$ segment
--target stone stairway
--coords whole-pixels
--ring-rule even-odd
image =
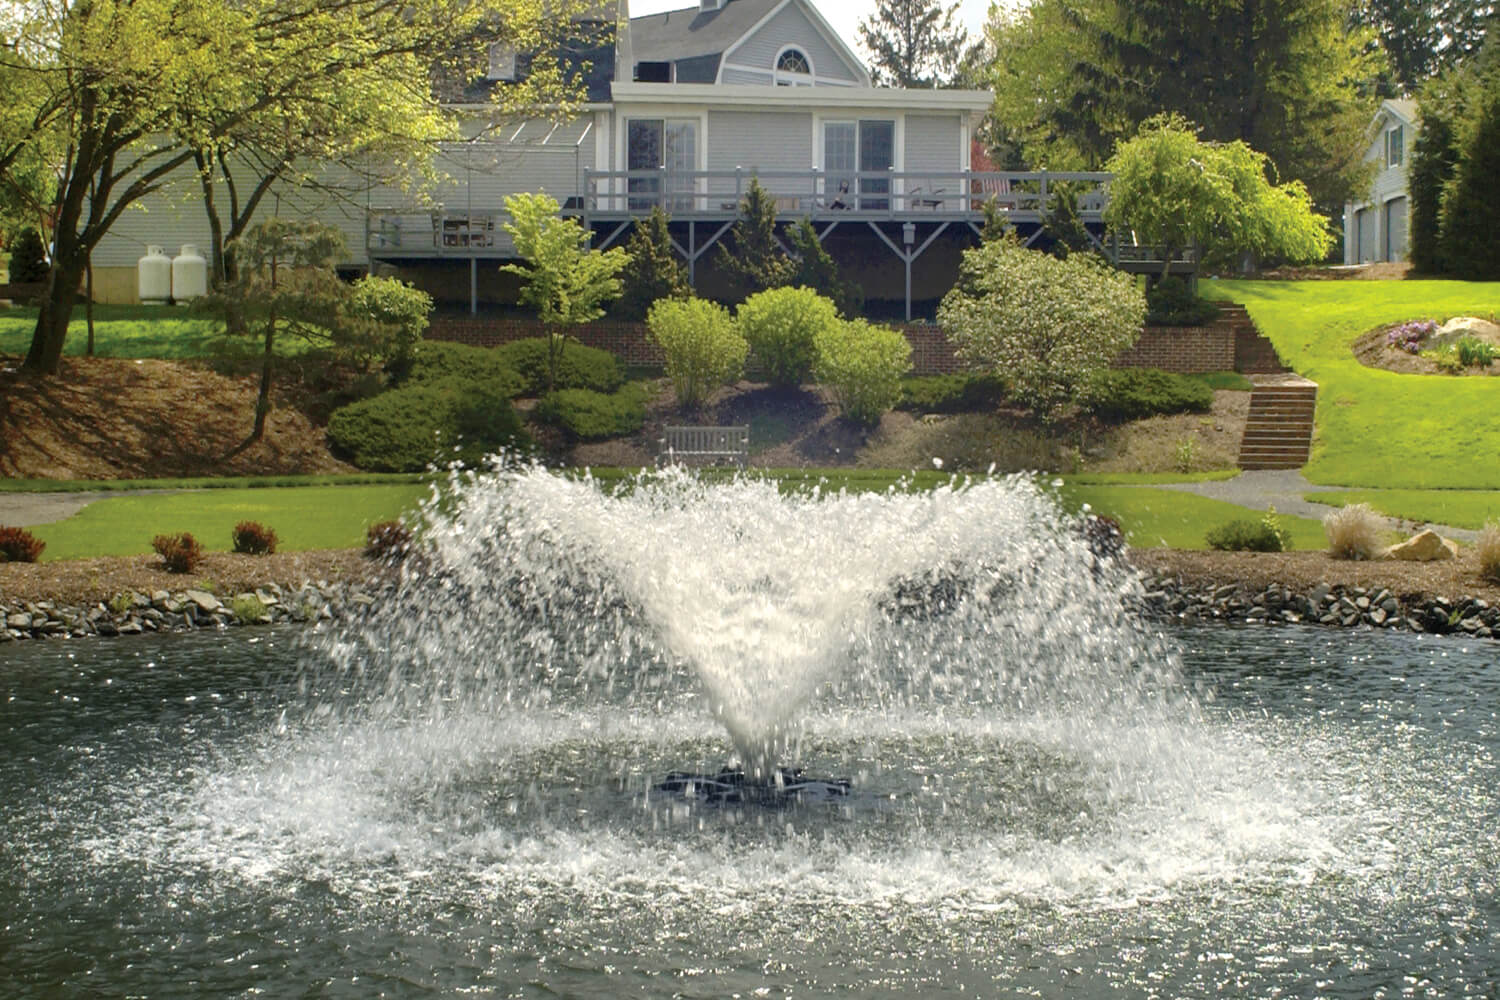
[[[1263,374],[1278,374],[1286,371],[1269,340],[1258,331],[1244,306],[1236,304],[1220,304],[1220,322],[1226,323],[1234,330],[1235,371],[1246,375]]]
[[[1240,468],[1248,470],[1300,468],[1308,462],[1313,432],[1317,390],[1317,383],[1290,374],[1268,375],[1250,375],[1254,387],[1238,462]]]

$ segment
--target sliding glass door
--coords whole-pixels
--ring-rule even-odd
[[[890,204],[891,183],[889,177],[863,177],[855,184],[855,175],[870,173],[888,174],[894,166],[895,122],[888,120],[863,120],[840,122],[825,122],[824,127],[825,190],[828,204],[834,207],[855,207],[867,210],[886,210]]]
[[[631,119],[627,125],[626,169],[630,171],[665,171],[665,191],[660,176],[631,178],[628,184],[630,210],[645,211],[660,203],[669,211],[692,210],[697,184],[695,173],[698,165],[696,142],[697,122],[693,120]]]

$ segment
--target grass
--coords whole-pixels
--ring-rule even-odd
[[[95,306],[95,354],[100,357],[119,358],[185,359],[216,356],[223,353],[223,323],[215,317],[193,313],[184,307]],[[23,356],[30,347],[38,310],[32,306],[0,310],[0,353]],[[87,345],[87,324],[83,308],[79,306],[73,312],[65,345],[65,355],[82,356]]]
[[[103,556],[129,556],[149,553],[156,534],[190,532],[210,551],[229,551],[233,526],[241,520],[255,520],[278,532],[281,551],[360,547],[369,524],[400,517],[430,495],[431,487],[415,476],[359,485],[238,486],[181,493],[105,498],[68,519],[28,529],[46,544],[45,561]],[[1132,485],[1159,482],[1165,477],[1116,475],[1063,480],[1057,494],[1065,508],[1077,512],[1086,502],[1094,512],[1118,518],[1133,546],[1202,549],[1208,529],[1234,519],[1260,519],[1261,513],[1185,493]],[[755,470],[750,475],[775,481],[783,492],[929,490],[964,478],[937,471],[810,469]],[[1282,517],[1298,548],[1322,548],[1322,526],[1316,521]],[[603,488],[628,488],[641,469],[600,468],[589,472]],[[191,480],[157,480],[155,488],[180,488]],[[729,478],[734,473],[726,470],[704,473],[711,478]],[[564,474],[581,476],[584,470],[570,470]],[[1221,474],[1200,474],[1197,479],[1213,478]]]
[[[313,486],[293,489],[239,488],[165,495],[111,497],[92,504],[68,519],[27,529],[47,544],[42,561],[108,556],[127,556],[151,553],[151,541],[157,534],[189,532],[209,551],[230,551],[233,525],[244,520],[255,520],[276,531],[280,541],[278,552],[362,547],[368,524],[398,518],[430,494],[430,488],[420,483],[354,486]]]
[[[1323,492],[1306,494],[1306,500],[1339,508],[1363,502],[1383,515],[1420,523],[1440,524],[1475,530],[1481,529],[1486,522],[1500,518],[1500,491],[1426,490],[1365,490],[1333,493]]]
[[[0,493],[47,493],[114,492],[149,490],[261,489],[321,486],[383,485],[419,483],[431,478],[425,473],[357,473],[341,475],[164,478],[129,480],[61,480],[0,478]]]
[[[1352,356],[1351,342],[1371,329],[1408,320],[1500,315],[1500,283],[1445,281],[1203,281],[1205,296],[1244,303],[1258,326],[1293,370],[1319,383],[1316,433],[1311,460],[1303,472],[1315,483],[1355,487],[1500,490],[1500,421],[1496,417],[1500,386],[1493,378],[1407,375],[1366,368]]]
[[[1093,486],[1066,482],[1059,490],[1060,499],[1066,509],[1078,511],[1086,502],[1094,513],[1110,516],[1119,521],[1130,545],[1142,548],[1207,549],[1206,534],[1210,529],[1235,520],[1260,521],[1265,514],[1225,502],[1176,491],[1126,486]],[[1279,514],[1280,525],[1291,534],[1293,550],[1320,550],[1327,545],[1321,522]]]

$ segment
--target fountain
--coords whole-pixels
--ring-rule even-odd
[[[784,495],[760,481],[708,484],[678,473],[612,485],[509,466],[457,481],[426,509],[428,543],[405,567],[398,595],[357,624],[310,633],[276,629],[0,647],[0,995],[584,996],[1003,995],[1483,996],[1494,987],[1500,917],[1494,859],[1500,852],[1500,669],[1489,646],[1399,633],[1168,627],[1135,616],[1136,583],[1028,480],[961,481],[939,491]]]

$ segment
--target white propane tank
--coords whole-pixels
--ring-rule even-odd
[[[171,293],[172,264],[160,246],[150,245],[147,250],[146,254],[138,260],[138,297],[142,304],[165,304]]]
[[[200,255],[195,245],[182,245],[179,255],[171,261],[172,296],[180,304],[207,295],[207,268],[205,259]]]

